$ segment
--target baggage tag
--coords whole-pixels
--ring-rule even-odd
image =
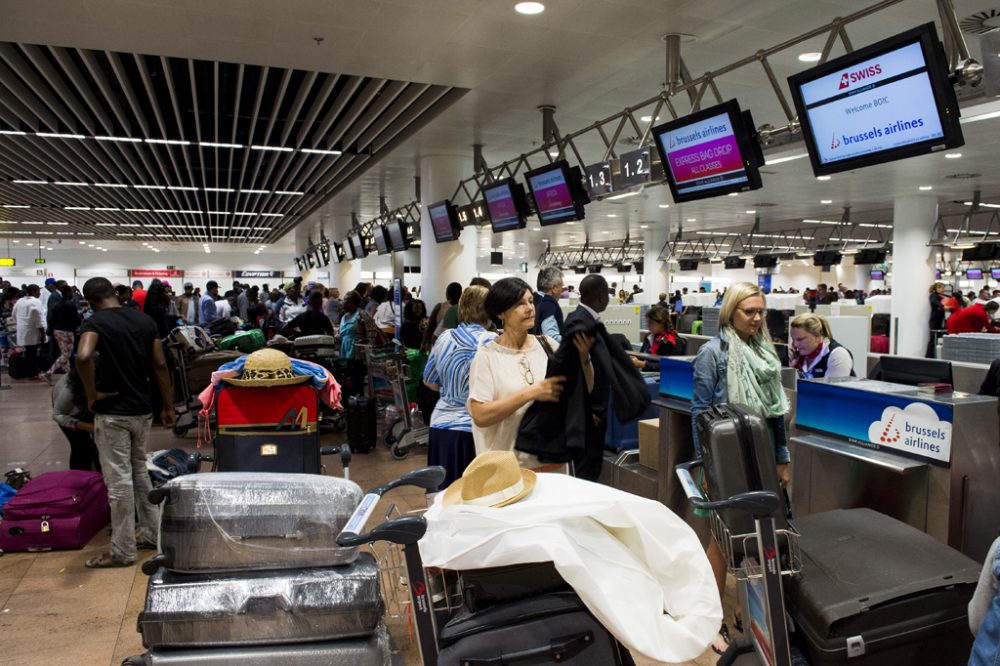
[[[273,443],[267,443],[260,446],[260,454],[262,457],[277,456],[278,454],[278,445]]]
[[[47,520],[43,520],[40,527],[42,533],[46,533],[50,531],[50,525],[48,521]]]

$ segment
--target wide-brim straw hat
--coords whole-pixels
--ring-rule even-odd
[[[290,358],[284,353],[276,349],[266,348],[254,352],[248,355],[245,361],[242,375],[238,378],[222,378],[229,384],[242,387],[267,387],[293,385],[307,382],[311,380],[310,375],[294,375]]]
[[[518,501],[531,493],[537,480],[535,472],[519,467],[515,453],[508,451],[490,451],[479,455],[470,463],[461,477],[455,481],[445,490],[442,502],[446,506],[462,504],[471,506],[502,507]]]

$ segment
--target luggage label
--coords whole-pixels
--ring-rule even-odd
[[[260,455],[265,457],[270,456],[278,456],[278,445],[273,443],[265,443],[260,446]]]

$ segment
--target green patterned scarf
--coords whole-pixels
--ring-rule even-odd
[[[768,418],[783,415],[789,411],[789,403],[781,382],[781,368],[780,361],[773,347],[758,336],[752,337],[750,343],[745,343],[732,327],[726,327],[722,330],[729,347],[727,374],[727,386],[728,398],[731,403],[743,405],[752,411]]]

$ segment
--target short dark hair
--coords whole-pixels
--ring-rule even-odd
[[[600,296],[607,293],[609,287],[605,278],[598,274],[589,274],[582,279],[579,287],[580,301],[588,305],[592,303]]]
[[[471,279],[470,286],[481,286],[487,289],[491,289],[492,283],[488,279],[478,276]]]
[[[87,280],[83,287],[83,294],[86,300],[91,303],[98,303],[108,299],[117,298],[117,293],[114,287],[110,281],[103,277],[95,277]]]
[[[516,277],[500,279],[491,287],[486,297],[484,305],[487,314],[493,319],[498,319],[501,314],[520,302],[526,291],[531,292],[531,287],[523,280]]]
[[[1000,305],[995,301],[991,300],[984,305],[984,309],[987,311],[994,311],[1000,309]]]
[[[376,285],[370,290],[369,297],[377,303],[382,304],[388,297],[388,289],[381,285]]]
[[[670,313],[668,309],[659,305],[652,305],[647,313],[647,319],[654,321],[665,326],[668,331],[673,329]]]
[[[143,284],[141,280],[133,280],[132,284],[132,288],[135,289],[138,285],[139,290],[143,288]]]
[[[59,291],[61,295],[64,299],[71,299],[73,296],[73,291],[71,287],[67,284],[63,283],[63,284],[59,286]]]
[[[345,306],[352,304],[352,303],[356,306],[361,306],[361,295],[356,291],[352,290],[347,293],[344,297],[343,301]]]
[[[460,300],[463,289],[462,284],[455,282],[453,282],[447,285],[445,295],[446,293],[446,300],[453,305],[457,304]]]
[[[207,282],[206,286],[206,290],[211,290],[219,287],[218,283],[213,280],[211,280]]]
[[[36,284],[28,284],[24,290],[26,294],[31,295],[35,295],[40,294],[40,287]]]

